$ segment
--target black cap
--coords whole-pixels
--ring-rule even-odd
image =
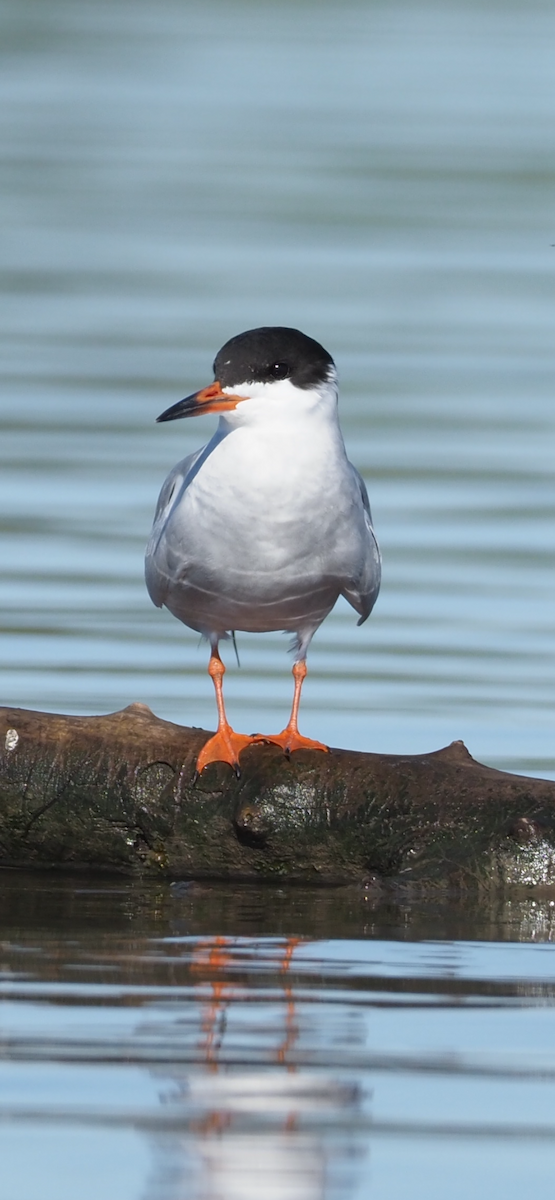
[[[214,375],[223,387],[232,387],[242,383],[268,382],[288,378],[297,388],[308,389],[326,381],[334,364],[332,357],[319,343],[296,329],[276,326],[259,328],[243,332],[230,339],[219,351],[214,362]]]

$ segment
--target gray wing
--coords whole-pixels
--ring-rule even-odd
[[[204,447],[185,458],[174,467],[164,482],[157,501],[153,525],[145,556],[145,579],[148,592],[154,604],[158,607],[162,607],[165,601],[167,586],[167,576],[158,560],[162,557],[159,553],[160,543],[169,516],[196,461],[203,452]]]
[[[360,563],[360,571],[356,578],[342,589],[342,594],[360,615],[358,625],[362,624],[370,614],[377,598],[379,592],[381,579],[381,556],[376,537],[373,530],[370,506],[366,486],[361,476],[353,465],[350,464],[361,499],[366,537],[364,551]]]

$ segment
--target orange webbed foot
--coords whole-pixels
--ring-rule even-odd
[[[248,746],[261,743],[267,740],[258,735],[243,735],[235,732],[228,724],[221,726],[216,733],[205,744],[197,757],[196,772],[198,776],[208,764],[215,762],[226,762],[234,769],[237,778],[240,777],[239,755]]]
[[[265,739],[268,743],[279,745],[282,749],[288,759],[292,753],[297,750],[316,750],[328,753],[330,752],[328,746],[316,740],[305,737],[294,729],[285,728],[280,734],[274,736],[268,735]]]

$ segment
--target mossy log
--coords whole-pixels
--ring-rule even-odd
[[[330,753],[299,751],[288,760],[275,745],[256,745],[243,753],[240,779],[224,763],[212,764],[195,780],[195,759],[208,733],[159,720],[143,705],[135,704],[116,714],[93,717],[74,717],[6,708],[0,709],[0,866],[95,868],[164,875],[169,878],[337,884],[359,883],[369,888],[397,885],[499,888],[509,886],[555,888],[555,781],[510,775],[475,762],[461,741],[426,755],[398,756],[334,750]]]

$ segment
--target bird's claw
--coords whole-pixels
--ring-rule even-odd
[[[329,753],[329,747],[318,741],[305,737],[301,734],[296,729],[286,728],[280,734],[268,737],[268,742],[280,746],[286,758],[289,762],[292,753],[298,750],[316,750]]]
[[[211,762],[226,762],[233,770],[237,779],[241,779],[241,769],[239,763],[239,757],[242,751],[252,744],[256,744],[262,740],[259,735],[248,736],[236,733],[229,725],[222,725],[214,735],[203,746],[198,756],[196,766],[197,777]]]

